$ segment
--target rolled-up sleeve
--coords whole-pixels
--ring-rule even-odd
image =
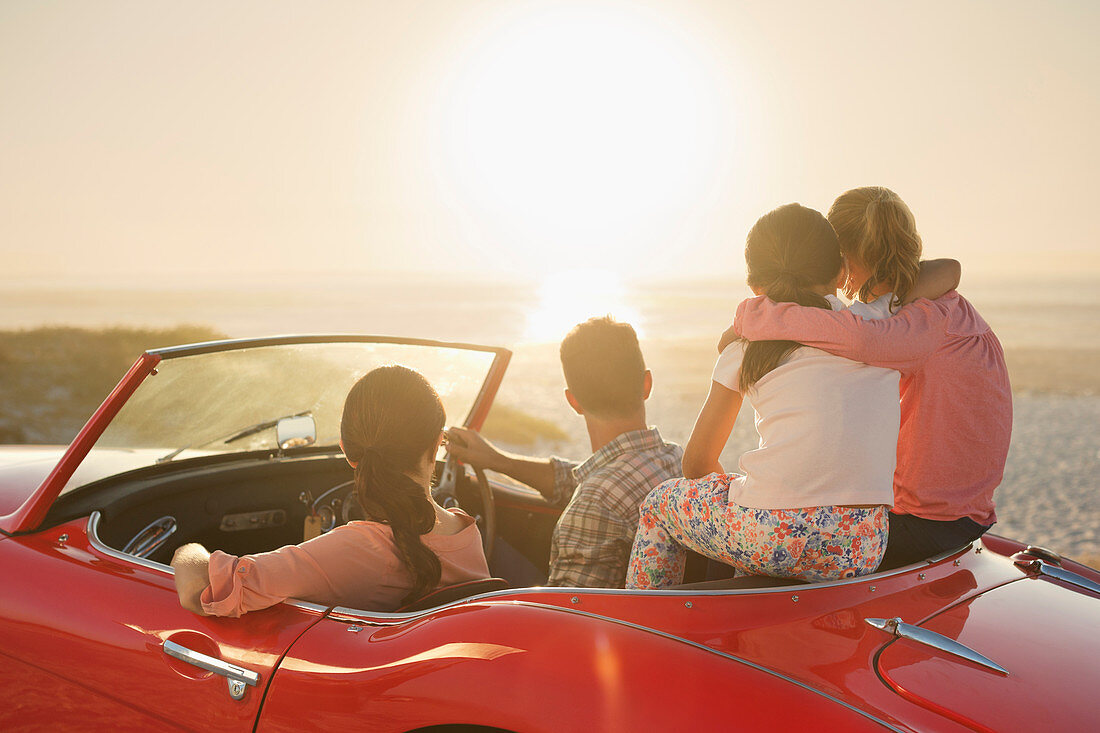
[[[200,596],[202,608],[208,615],[238,617],[244,613],[269,607],[290,598],[307,598],[326,588],[329,584],[327,577],[310,553],[301,546],[291,545],[271,552],[239,557],[215,550],[211,555],[208,569],[209,585]]]

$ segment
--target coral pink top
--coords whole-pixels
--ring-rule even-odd
[[[787,303],[775,303],[762,296],[741,302],[734,320],[735,331],[750,340],[789,339],[871,365],[900,370],[901,419],[894,484],[894,511],[943,522],[967,517],[984,526],[996,522],[992,493],[1002,480],[1012,425],[1011,391],[1002,347],[994,333],[969,302],[954,291],[934,301],[919,299],[885,320],[864,320],[849,311],[834,312]]]
[[[266,608],[289,598],[304,600],[328,606],[342,606],[364,610],[391,611],[399,608],[412,587],[412,578],[401,559],[389,525],[367,521],[353,521],[299,545],[291,545],[269,552],[239,557],[216,551],[211,554],[209,565],[210,586],[202,592],[200,600],[204,611],[211,615],[237,617],[246,612]],[[439,587],[489,577],[480,534],[472,518],[462,512],[451,510],[468,524],[455,535],[428,534],[421,537],[423,543],[439,557],[443,570]]]

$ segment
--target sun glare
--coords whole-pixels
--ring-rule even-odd
[[[553,274],[544,279],[539,290],[538,304],[528,317],[523,340],[531,342],[559,342],[573,326],[590,318],[611,315],[617,320],[631,323],[640,336],[644,336],[640,314],[628,304],[625,288],[620,277],[615,272],[585,270],[581,271],[566,271]]]
[[[554,5],[535,12],[517,13],[487,31],[462,55],[444,92],[440,153],[445,163],[440,172],[456,199],[492,229],[486,238],[499,264],[527,274],[590,267],[633,273],[646,263],[639,250],[675,235],[686,213],[718,176],[718,98],[712,74],[687,35],[666,19],[629,6],[610,3],[598,5]]]

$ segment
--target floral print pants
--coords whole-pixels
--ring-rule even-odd
[[[675,479],[661,484],[642,502],[640,520],[628,567],[626,587],[644,589],[664,588],[682,583],[687,549],[732,566],[743,573],[821,581],[841,579],[874,572],[885,553],[888,530],[888,509],[884,506],[863,509],[828,506],[793,509],[758,509],[743,507],[728,500],[729,485],[736,475],[715,473],[700,479]]]

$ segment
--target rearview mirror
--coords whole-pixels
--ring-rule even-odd
[[[316,440],[316,426],[313,416],[305,416],[287,417],[279,420],[276,425],[276,437],[279,448],[283,450],[308,446],[314,444]]]

